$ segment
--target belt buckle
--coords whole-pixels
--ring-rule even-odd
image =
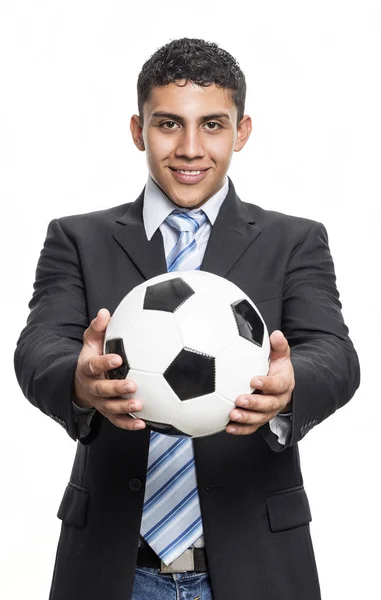
[[[161,561],[160,573],[176,573],[183,572],[194,571],[194,550],[195,549],[191,548],[186,550],[178,557],[168,565]]]

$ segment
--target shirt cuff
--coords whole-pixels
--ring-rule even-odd
[[[292,413],[283,414],[280,413],[270,420],[269,423],[270,430],[276,435],[277,435],[279,444],[285,445],[288,441],[291,434],[292,424]]]

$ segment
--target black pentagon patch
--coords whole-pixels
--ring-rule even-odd
[[[186,300],[194,294],[194,290],[180,277],[176,277],[147,287],[144,300],[143,309],[171,312],[175,312]]]
[[[130,367],[126,355],[122,338],[114,338],[106,341],[105,348],[105,354],[117,354],[121,357],[123,361],[121,365],[117,368],[106,371],[106,377],[109,379],[125,379],[130,369]]]
[[[264,324],[256,311],[249,303],[246,299],[234,303],[231,305],[238,328],[240,336],[248,340],[261,347],[262,347],[264,334]]]
[[[193,398],[215,392],[215,359],[210,356],[198,353],[189,349],[183,349],[166,370],[163,375],[180,400],[188,400]]]
[[[159,433],[171,436],[180,437],[192,437],[187,434],[184,433],[169,425],[164,424],[150,421],[145,421],[148,427],[154,431],[158,432]]]

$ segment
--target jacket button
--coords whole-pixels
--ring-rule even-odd
[[[142,482],[137,478],[131,478],[128,483],[130,490],[136,492],[140,491],[142,487]]]

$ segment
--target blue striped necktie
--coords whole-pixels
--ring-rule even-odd
[[[141,528],[141,534],[165,564],[170,564],[197,540],[202,535],[202,525],[194,459],[193,444],[191,439],[168,436],[155,432],[151,432],[144,503]],[[207,216],[201,209],[187,212],[176,209],[165,220],[178,233],[178,241],[167,257],[167,271],[200,269],[200,260],[195,237],[201,226],[206,223]]]

